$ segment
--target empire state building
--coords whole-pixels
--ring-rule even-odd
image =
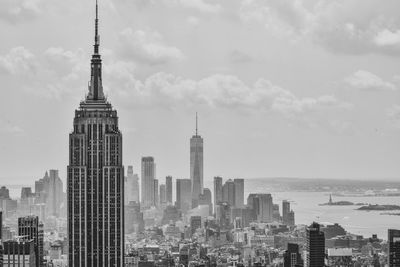
[[[99,52],[98,18],[98,6],[96,1],[95,39],[94,52],[91,61],[91,77],[86,98],[75,112],[75,117],[73,123],[73,130],[69,137],[69,158],[67,186],[68,190],[68,230],[69,252],[69,266],[124,266],[124,169],[122,163],[122,135],[118,127],[118,119],[117,112],[107,100],[104,95],[102,84],[102,61]]]

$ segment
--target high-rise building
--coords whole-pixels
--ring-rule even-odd
[[[235,205],[233,205],[237,208],[244,208],[244,179],[234,179],[235,191]]]
[[[84,101],[80,103],[79,109],[75,111],[75,115],[72,132],[69,139],[68,194],[68,236],[69,266],[124,266],[124,169],[122,163],[122,135],[119,129],[117,112],[108,101],[103,92],[102,79],[102,61],[99,52],[98,15],[98,7],[96,2],[95,38],[94,53],[91,60],[91,79],[88,87],[89,91]]]
[[[195,233],[197,229],[201,228],[201,216],[191,216],[190,218],[190,222],[191,234],[193,235]]]
[[[5,241],[3,244],[3,249],[2,266],[7,267],[5,266],[22,267],[30,267],[41,266],[36,264],[36,258],[34,241],[32,240],[21,240],[23,241],[11,240]]]
[[[271,194],[250,194],[248,197],[247,201],[247,205],[253,212],[253,219],[259,222],[272,222],[273,220],[273,203]]]
[[[389,246],[388,253],[388,257],[389,267],[400,267],[400,230],[398,229],[389,229],[388,232],[388,242]]]
[[[202,193],[199,197],[199,205],[208,205],[209,207],[209,214],[212,214],[212,199],[211,190],[207,188],[204,188],[203,191],[203,195]]]
[[[2,242],[2,238],[3,224],[3,213],[4,212],[0,211],[0,245]]]
[[[60,215],[60,208],[63,202],[63,183],[59,175],[58,170],[51,170],[45,173],[44,177],[35,182],[35,193],[39,198],[40,203],[46,203],[46,211],[47,215],[59,217]]]
[[[63,183],[59,176],[58,171],[59,170],[49,170],[49,178],[47,186],[49,187],[44,186],[46,191],[47,197],[47,201],[46,206],[48,211],[47,215],[52,215],[58,217],[60,216],[60,208],[63,201]]]
[[[184,212],[188,211],[191,207],[191,180],[189,179],[176,179],[176,206],[183,212]]]
[[[227,202],[231,207],[235,207],[235,182],[230,179],[228,180],[227,180],[223,186],[222,191],[223,202]]]
[[[222,195],[222,191],[223,183],[222,177],[214,177],[214,211],[215,213],[215,208],[219,203],[223,201]]]
[[[161,184],[159,187],[159,196],[160,204],[162,205],[164,204],[165,206],[166,202],[166,186],[165,184]]]
[[[284,267],[292,267],[303,266],[303,261],[301,255],[299,251],[299,244],[289,243],[288,242],[287,249],[284,253]]]
[[[196,132],[194,136],[190,140],[190,177],[192,185],[191,193],[192,195],[192,208],[197,207],[198,203],[199,195],[203,193],[203,139],[198,133],[198,127],[197,112],[196,115]]]
[[[43,255],[44,257],[43,244],[44,240],[43,224],[39,223],[39,220],[37,216],[27,216],[18,218],[18,235],[22,237],[26,241],[33,240],[36,262],[36,266],[43,266]]]
[[[139,203],[140,202],[139,183],[139,178],[137,174],[134,174],[133,170],[133,166],[128,166],[126,179],[125,190],[125,204],[127,205],[129,202],[134,201]]]
[[[172,204],[173,202],[173,189],[172,176],[167,176],[166,179],[166,183],[165,181],[166,187],[166,201],[168,204]]]
[[[9,189],[7,187],[3,186],[0,189],[0,198],[5,199],[9,199],[10,197],[9,193]]]
[[[154,205],[154,187],[155,171],[156,173],[154,158],[152,157],[143,157],[141,163],[141,189],[142,207],[147,208],[148,208]]]
[[[325,266],[325,238],[324,233],[320,230],[320,226],[318,223],[314,222],[307,228],[306,233],[306,248],[304,252],[305,256],[304,255],[305,267],[318,267]]]
[[[283,200],[282,203],[282,219],[283,223],[287,224],[288,222],[288,218],[290,210],[290,202],[286,200]]]
[[[154,192],[154,199],[153,206],[158,207],[159,205],[159,186],[158,179],[154,179],[154,188],[153,186]]]

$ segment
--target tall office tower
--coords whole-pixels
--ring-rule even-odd
[[[194,136],[190,140],[190,177],[192,185],[191,194],[192,192],[192,208],[197,207],[198,203],[199,195],[203,193],[203,139],[198,133],[198,125],[197,112],[196,115],[196,132]]]
[[[247,205],[252,211],[253,215],[253,219],[259,222],[272,222],[273,220],[273,203],[271,194],[250,194],[248,197],[247,201]]]
[[[32,191],[31,187],[22,187],[21,192],[21,199],[24,199],[32,197],[33,194]]]
[[[284,224],[288,224],[289,219],[290,207],[290,202],[286,200],[283,200],[282,203],[282,220]]]
[[[10,198],[9,193],[9,189],[7,187],[3,186],[0,189],[0,198],[7,199],[9,199]]]
[[[75,115],[72,132],[69,139],[68,194],[68,240],[69,266],[77,267],[82,266],[124,266],[124,168],[122,164],[122,135],[119,129],[117,112],[107,100],[103,92],[102,79],[102,61],[99,52],[98,15],[98,7],[96,2],[95,38],[94,51],[91,61],[91,79],[88,87],[89,91],[84,101],[80,103],[79,109],[75,111]]]
[[[33,240],[36,260],[36,266],[43,266],[43,258],[44,254],[43,247],[43,224],[39,223],[39,220],[37,216],[27,216],[18,218],[18,235],[23,237],[25,241]]]
[[[320,230],[320,226],[318,223],[314,222],[307,228],[306,233],[306,248],[304,252],[305,267],[318,267],[325,266],[325,238],[324,233]]]
[[[3,224],[3,213],[4,212],[0,211],[0,243],[2,242],[2,238]]]
[[[167,176],[166,179],[166,183],[165,181],[166,187],[166,201],[168,204],[172,204],[173,202],[173,189],[172,176]]]
[[[167,200],[166,202],[166,186],[165,184],[161,184],[159,187],[159,200],[160,204],[166,204]]]
[[[388,244],[389,242],[388,257],[389,267],[400,267],[400,230],[393,229],[389,229],[388,232]]]
[[[140,200],[139,195],[140,197],[139,188],[139,180],[138,175],[133,173],[133,166],[128,166],[126,179],[125,194],[125,204],[127,205],[130,201],[134,201],[138,203],[139,203]]]
[[[284,267],[292,267],[303,266],[303,259],[302,261],[301,255],[299,251],[299,244],[289,243],[287,245],[287,249],[284,253]]]
[[[223,182],[222,177],[214,177],[214,212],[216,212],[215,208],[219,203],[223,201],[222,192]]]
[[[230,179],[228,180],[227,180],[223,186],[222,191],[223,202],[227,202],[231,207],[234,207],[235,205],[235,183]]]
[[[142,207],[147,208],[149,208],[154,205],[154,187],[155,171],[155,167],[154,158],[152,157],[142,157],[141,166],[141,202]]]
[[[159,186],[158,179],[154,179],[154,188],[153,186],[154,192],[154,199],[153,206],[158,207],[159,205]]]
[[[191,199],[192,201],[191,194],[191,188],[192,188],[190,179],[176,179],[176,206],[183,212],[184,212],[188,211],[191,207]]]
[[[235,205],[233,205],[237,208],[244,208],[244,179],[234,179],[235,191]]]
[[[202,222],[201,217],[202,216],[191,216],[190,219],[190,223],[191,235],[193,235],[196,231],[198,229],[202,227],[201,223]]]
[[[212,213],[212,199],[211,190],[207,188],[204,188],[203,191],[203,195],[202,193],[199,197],[199,205],[208,205],[209,207],[209,215],[213,214]]]
[[[11,266],[15,267],[20,266],[30,266],[28,267],[40,266],[36,264],[36,258],[34,246],[34,242],[31,238],[31,240],[15,241],[17,240],[9,240],[4,242],[3,254],[2,259],[3,261],[1,266]]]
[[[45,185],[45,189],[47,197],[46,205],[47,209],[47,214],[51,216],[54,216],[59,217],[60,215],[60,208],[63,201],[63,183],[59,176],[58,171],[59,170],[50,170],[49,173],[49,177],[48,181],[46,181]]]

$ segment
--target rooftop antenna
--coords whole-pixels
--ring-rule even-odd
[[[198,114],[196,111],[196,136],[198,136]]]

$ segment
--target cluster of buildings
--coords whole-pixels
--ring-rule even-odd
[[[1,266],[75,266],[134,266],[141,267],[164,266],[299,266],[311,267],[332,266],[400,266],[400,230],[389,230],[388,242],[384,242],[376,237],[366,238],[349,234],[339,225],[325,226],[313,222],[310,226],[295,225],[295,215],[288,201],[283,201],[281,208],[268,193],[251,193],[245,198],[245,183],[243,179],[229,179],[224,182],[222,177],[214,177],[214,191],[204,187],[204,141],[198,132],[197,113],[195,134],[190,138],[190,171],[188,179],[175,179],[175,187],[171,176],[165,177],[165,182],[157,179],[154,157],[142,157],[141,162],[141,176],[134,173],[132,166],[128,166],[126,177],[122,161],[122,134],[119,128],[117,113],[105,96],[102,83],[102,60],[99,52],[100,40],[98,30],[98,9],[96,3],[95,37],[94,50],[91,61],[91,72],[88,93],[75,112],[72,131],[69,135],[69,161],[67,169],[66,193],[63,192],[63,184],[56,170],[52,170],[36,182],[34,193],[30,187],[22,188],[20,200],[12,200],[6,187],[0,188],[0,230],[1,235],[0,256]]]

